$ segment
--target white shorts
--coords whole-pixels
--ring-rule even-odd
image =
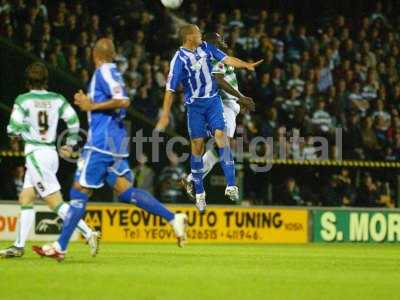
[[[43,198],[51,194],[60,190],[60,185],[56,176],[58,170],[59,164],[58,154],[56,150],[52,148],[43,149],[39,149],[32,152],[26,156],[26,171],[23,188],[29,188],[34,187],[37,193]]]
[[[236,118],[238,114],[240,111],[240,105],[233,101],[228,101],[230,102],[223,102],[223,106],[224,116],[226,124],[226,133],[229,138],[233,138],[235,133],[236,127]]]

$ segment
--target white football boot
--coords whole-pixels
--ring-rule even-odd
[[[92,257],[95,257],[98,253],[100,246],[101,233],[97,231],[93,231],[89,238],[87,240],[87,244],[89,245],[90,249],[90,253]]]
[[[186,214],[182,213],[179,213],[175,214],[174,218],[170,223],[172,227],[173,228],[177,239],[177,243],[179,247],[183,247],[185,243],[186,245],[187,240],[187,236],[188,218]]]
[[[239,190],[237,186],[227,186],[225,192],[225,196],[229,197],[231,201],[237,202],[239,199]]]
[[[196,195],[196,201],[195,205],[199,211],[200,213],[204,213],[206,208],[206,194],[204,191],[203,193],[197,194]]]

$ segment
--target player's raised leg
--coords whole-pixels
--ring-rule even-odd
[[[174,230],[177,240],[178,247],[182,247],[187,241],[187,236],[186,232],[187,228],[187,218],[186,214],[180,213],[175,214],[169,210],[153,196],[146,191],[132,187],[133,177],[128,164],[125,159],[116,163],[114,168],[112,168],[113,171],[108,172],[107,179],[107,183],[111,188],[112,186],[114,191],[118,196],[119,200],[124,203],[133,204],[142,209],[152,214],[157,215],[167,220]]]
[[[220,163],[224,173],[226,179],[227,185],[225,191],[225,195],[229,197],[233,201],[239,201],[239,191],[236,185],[235,180],[235,165],[232,153],[229,144],[228,140],[224,132],[216,129],[215,133],[215,137],[218,148],[219,155],[220,159]]]
[[[213,132],[218,149],[219,160],[225,176],[227,184],[225,195],[229,197],[233,201],[237,201],[239,198],[239,191],[236,185],[235,180],[235,166],[232,153],[230,147],[229,139],[226,134],[226,126],[225,119],[223,113],[223,107],[221,99],[219,96],[216,96],[218,99],[213,102],[213,104],[208,111],[207,117],[207,121]]]

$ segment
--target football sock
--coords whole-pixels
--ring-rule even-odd
[[[203,156],[202,159],[203,159],[204,169],[203,167],[204,173],[203,177],[204,179],[207,175],[213,168],[218,162],[219,160],[217,153],[213,150],[207,150]]]
[[[131,187],[127,190],[119,195],[119,200],[124,203],[133,204],[142,209],[148,212],[162,217],[168,221],[174,220],[174,213],[170,211],[154,197],[149,193],[147,191]]]
[[[91,228],[81,219],[78,224],[77,227],[78,231],[82,234],[85,239],[88,240],[92,234],[93,230],[92,232]],[[54,211],[58,214],[57,215],[63,220],[65,220],[67,214],[69,209],[70,205],[64,202],[57,206]]]
[[[204,172],[203,177],[203,180],[218,162],[219,160],[217,153],[213,150],[207,150],[203,156],[202,157],[204,167],[203,168]],[[194,174],[190,173],[187,178],[188,181],[193,181],[193,175]]]
[[[83,216],[85,212],[86,205],[88,200],[88,195],[73,188],[70,191],[70,206],[68,211],[65,217],[63,226],[61,234],[58,240],[58,244],[59,244],[62,251],[66,251],[71,237],[77,225]]]
[[[199,194],[204,192],[203,180],[203,176],[204,172],[203,167],[204,167],[202,158],[201,156],[197,156],[192,154],[191,157],[191,171],[195,188],[196,194]]]
[[[227,186],[234,186],[235,184],[235,167],[233,158],[231,150],[229,147],[224,147],[218,149],[220,159],[220,163],[224,173],[227,182]]]
[[[22,248],[24,248],[27,239],[34,222],[35,218],[35,212],[33,208],[33,206],[21,206],[21,210],[20,215],[17,232],[17,239],[14,244],[14,246]]]

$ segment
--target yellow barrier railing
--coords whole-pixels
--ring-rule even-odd
[[[400,168],[400,162],[384,161],[371,161],[349,160],[292,160],[290,159],[286,160],[274,159],[270,160],[262,159],[248,159],[249,163],[254,164],[262,164],[285,165],[313,166],[328,166],[351,167],[379,168]]]
[[[252,164],[262,164],[285,165],[312,166],[327,166],[350,167],[377,168],[400,168],[400,162],[384,161],[371,161],[349,160],[300,160],[286,159],[288,160],[276,159],[269,160],[261,159],[248,159],[248,162]],[[24,152],[19,152],[8,150],[0,151],[0,157],[24,157]]]
[[[14,151],[8,150],[10,151],[5,150],[1,150],[3,151],[0,151],[0,157],[24,157],[24,152]]]

